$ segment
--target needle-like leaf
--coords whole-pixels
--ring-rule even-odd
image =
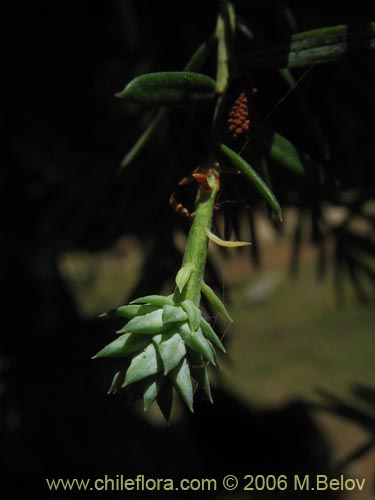
[[[229,314],[225,306],[218,296],[215,293],[212,288],[207,285],[206,283],[202,282],[201,286],[201,290],[207,299],[216,310],[220,313],[228,320],[233,323],[233,320]]]
[[[99,351],[93,358],[106,357],[125,357],[140,351],[144,349],[148,345],[150,341],[146,336],[140,335],[136,335],[131,333],[127,333],[122,335]]]
[[[220,147],[222,153],[227,157],[234,167],[241,171],[245,177],[250,183],[261,195],[267,202],[275,212],[280,220],[282,220],[282,211],[280,206],[275,196],[264,181],[250,165],[240,156],[234,151],[223,143]]]
[[[253,124],[253,135],[254,141],[258,143],[262,148],[265,157],[300,176],[304,176],[314,182],[320,184],[324,183],[324,171],[323,166],[313,160],[306,154],[299,150],[287,139],[283,136],[271,130],[263,125]]]
[[[173,299],[170,297],[158,295],[149,295],[147,296],[141,297],[134,300],[129,303],[132,304],[149,304],[154,306],[158,306],[160,307],[166,304],[170,305],[174,305]]]
[[[192,413],[193,411],[193,394],[192,383],[190,373],[189,365],[185,357],[177,367],[170,372],[170,376],[172,380],[174,385],[182,398]]]
[[[179,333],[175,333],[164,333],[159,335],[155,335],[152,339],[159,353],[163,363],[165,375],[174,368],[176,367],[181,360],[186,354],[185,344]]]
[[[154,344],[150,343],[145,350],[133,358],[128,369],[126,373],[125,381],[122,387],[125,387],[138,381],[162,371],[162,364],[156,351]]]
[[[199,327],[198,331],[191,331],[188,324],[183,324],[185,325],[180,326],[178,330],[186,345],[200,354],[208,361],[215,365],[216,365],[215,356],[211,349],[209,344]]]
[[[293,35],[286,43],[260,49],[252,50],[240,58],[240,61],[248,67],[287,68],[294,68],[330,62],[340,60],[351,54],[375,49],[375,23],[371,22],[363,26],[356,28],[349,27],[348,25],[341,25],[322,28]]]

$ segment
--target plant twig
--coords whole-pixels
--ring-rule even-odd
[[[212,188],[209,192],[200,188],[197,196],[194,220],[190,230],[183,260],[182,267],[188,266],[192,266],[192,271],[186,285],[181,292],[177,290],[174,299],[176,303],[186,300],[190,300],[197,305],[199,305],[205,266],[207,257],[208,239],[206,231],[210,231],[216,195],[219,187],[218,179],[213,173],[209,175],[209,182]]]

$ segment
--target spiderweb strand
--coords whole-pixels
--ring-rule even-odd
[[[262,121],[263,121],[264,124],[273,114],[280,106],[284,101],[310,72],[313,68],[316,65],[314,64],[306,68],[306,69],[303,73],[296,81],[293,85],[276,103],[273,107],[266,115]],[[247,146],[252,139],[250,135],[241,148],[239,152],[239,154],[241,154]]]

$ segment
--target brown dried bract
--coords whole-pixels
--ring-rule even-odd
[[[193,173],[185,177],[179,181],[178,186],[185,186],[195,181],[199,184],[200,188],[204,191],[212,191],[212,188],[209,182],[209,177],[212,173],[214,175],[217,181],[218,187],[218,192],[220,189],[220,175],[219,170],[220,166],[218,162],[215,162],[212,167],[202,167],[198,166]],[[176,197],[176,193],[175,192],[171,194],[169,201],[170,205],[176,213],[180,214],[187,218],[191,220],[193,219],[195,214],[190,212]],[[215,205],[214,210],[219,210],[219,205]]]

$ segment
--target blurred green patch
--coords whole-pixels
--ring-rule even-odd
[[[371,384],[375,383],[373,326],[375,321],[375,311],[373,307],[359,305],[350,289],[346,290],[348,299],[345,305],[337,305],[330,279],[318,282],[315,278],[312,263],[304,261],[297,280],[290,280],[285,274],[274,274],[275,286],[269,290],[269,295],[255,301],[249,292],[257,279],[261,281],[262,275],[238,286],[231,293],[230,312],[235,321],[229,332],[229,363],[223,363],[224,378],[234,391],[246,398],[265,404],[280,403],[288,397],[315,397],[317,386],[344,395],[353,381]]]
[[[316,280],[315,249],[306,245],[302,246],[300,266],[297,278],[292,280],[288,273],[288,257],[291,244],[286,240],[265,243],[263,250],[263,270],[256,271],[251,267],[247,254],[234,251],[226,260],[213,248],[212,256],[218,269],[222,274],[224,286],[224,299],[234,322],[225,335],[229,355],[221,357],[221,371],[218,378],[227,388],[252,406],[278,406],[296,398],[308,402],[323,403],[317,389],[322,389],[354,405],[358,404],[351,390],[354,383],[374,387],[375,377],[374,359],[375,349],[374,336],[375,312],[374,307],[359,305],[348,277],[344,285],[346,302],[339,305],[332,282],[332,271],[321,281]],[[113,249],[96,255],[79,253],[66,255],[61,260],[61,270],[75,298],[78,309],[83,317],[94,317],[125,302],[139,276],[143,260],[143,250],[139,243],[125,238]],[[367,439],[367,432],[356,423],[348,421],[328,412],[316,411],[315,416],[333,448],[333,458],[338,460]],[[373,458],[370,451],[345,472],[370,478]],[[372,493],[362,493],[363,500],[373,499]],[[149,418],[158,423],[158,417],[152,410]],[[348,493],[344,500],[351,500],[355,498]]]
[[[59,263],[61,272],[75,300],[78,312],[84,318],[93,318],[106,311],[125,303],[127,295],[137,283],[144,255],[143,250],[139,242],[131,238],[123,238],[117,242],[115,246],[107,251],[95,253],[81,252],[70,253],[62,256]]]

